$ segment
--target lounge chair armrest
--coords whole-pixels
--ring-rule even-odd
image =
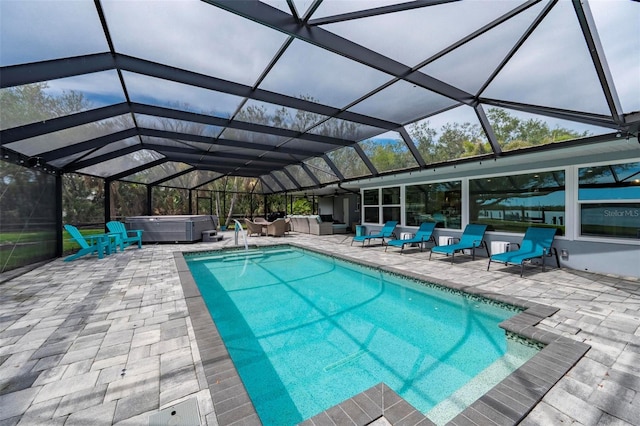
[[[451,243],[461,242],[459,241],[462,240],[458,237],[449,237],[451,241]]]
[[[517,246],[517,249],[521,249],[519,248],[521,247],[519,243],[509,243],[509,246],[513,245]]]
[[[140,237],[142,234],[143,230],[126,230],[128,236],[130,234],[128,233],[134,234],[138,237]]]

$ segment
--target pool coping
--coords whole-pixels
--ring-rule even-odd
[[[569,371],[590,348],[587,344],[535,327],[541,321],[557,312],[558,308],[492,292],[483,291],[474,287],[428,277],[429,282],[439,286],[522,308],[523,311],[499,324],[505,331],[546,345],[543,349],[447,423],[455,426],[486,425],[516,425],[530,412],[550,389]],[[193,328],[218,422],[221,426],[234,424],[257,425],[261,423],[249,396],[186,263],[183,252],[174,252],[174,258]],[[383,417],[392,424],[415,425],[436,425],[382,382],[375,386],[301,423],[305,426],[352,423],[363,426]],[[342,259],[383,271],[423,281],[427,278],[423,275],[358,259]],[[289,243],[286,245],[334,257],[333,253]],[[202,251],[196,253],[231,251],[221,249]]]

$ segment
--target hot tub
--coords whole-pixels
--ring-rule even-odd
[[[179,242],[194,242],[202,240],[202,232],[208,230],[216,229],[218,224],[218,218],[214,215],[167,215],[163,216],[140,216],[126,217],[124,222],[127,230],[142,230],[142,243],[170,242],[174,243]]]

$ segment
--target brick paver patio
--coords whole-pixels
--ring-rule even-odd
[[[233,234],[229,232],[221,242],[178,245],[146,245],[141,251],[133,248],[101,260],[94,257],[85,257],[68,263],[58,259],[0,284],[0,425],[148,425],[150,416],[165,408],[193,398],[197,398],[201,425],[226,424],[216,414],[196,334],[174,258],[174,251],[210,250],[233,245]],[[314,236],[292,233],[284,238],[254,237],[247,239],[253,245],[294,242],[341,256],[408,271],[436,281],[447,281],[476,292],[492,292],[558,308],[556,313],[540,322],[535,328],[541,333],[551,331],[573,341],[587,343],[592,349],[550,390],[520,424],[527,425],[640,425],[640,281],[635,278],[609,276],[564,269],[526,268],[524,279],[519,277],[519,268],[507,268],[496,265],[486,272],[486,259],[471,260],[461,256],[453,266],[446,260],[428,260],[428,253],[417,250],[385,250],[380,247],[351,247],[349,235]],[[384,417],[375,424],[386,424]]]

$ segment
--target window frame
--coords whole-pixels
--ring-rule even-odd
[[[465,216],[465,210],[467,207],[464,200],[465,196],[465,178],[452,178],[452,179],[412,183],[403,185],[402,197],[404,202],[403,207],[402,216],[404,224],[408,224],[407,213],[407,188],[417,186],[434,185],[459,182],[460,186],[459,212],[460,222],[459,227],[452,227],[444,226],[443,229],[462,230]],[[405,225],[407,226],[419,228],[420,224],[415,225]]]
[[[390,185],[388,186],[384,186],[373,188],[361,188],[362,208],[362,224],[382,225],[386,221],[384,218],[384,212],[385,208],[398,208],[398,221],[400,225],[404,223],[403,217],[404,209],[404,189],[403,185]],[[397,187],[399,198],[399,203],[384,204],[383,193],[385,189],[393,189]],[[378,222],[366,221],[366,209],[377,208],[378,210]],[[378,190],[377,204],[366,204],[365,192],[370,191],[375,191]],[[387,219],[391,221],[395,219]]]
[[[579,196],[580,186],[580,169],[588,167],[610,166],[640,162],[640,158],[632,159],[613,161],[592,162],[580,164],[568,167],[571,171],[574,182],[573,204],[575,207],[575,211],[573,215],[575,225],[574,229],[573,240],[578,241],[617,244],[640,245],[640,238],[636,239],[630,238],[623,238],[611,236],[582,235],[582,206],[593,204],[605,204],[607,203],[619,205],[640,203],[640,198],[621,199],[617,198],[611,199],[587,199],[581,200]]]
[[[569,235],[572,231],[572,226],[569,222],[571,215],[571,210],[568,206],[570,197],[568,195],[571,191],[569,179],[569,172],[566,167],[551,167],[542,169],[533,169],[522,171],[507,173],[499,173],[483,175],[479,175],[471,177],[465,177],[466,187],[463,184],[463,198],[466,197],[467,203],[461,207],[465,210],[463,214],[463,224],[475,223],[471,216],[471,205],[472,201],[471,190],[471,180],[495,179],[519,176],[524,175],[534,175],[540,173],[562,172],[564,175],[564,217],[562,225],[554,224],[545,224],[551,226],[562,227],[562,235],[558,235],[557,237]],[[498,234],[519,235],[523,235],[527,228],[523,228],[522,232],[506,230],[502,229],[492,230],[490,232]],[[539,223],[531,221],[529,226],[534,226]],[[465,212],[466,214],[466,222],[464,219]]]

